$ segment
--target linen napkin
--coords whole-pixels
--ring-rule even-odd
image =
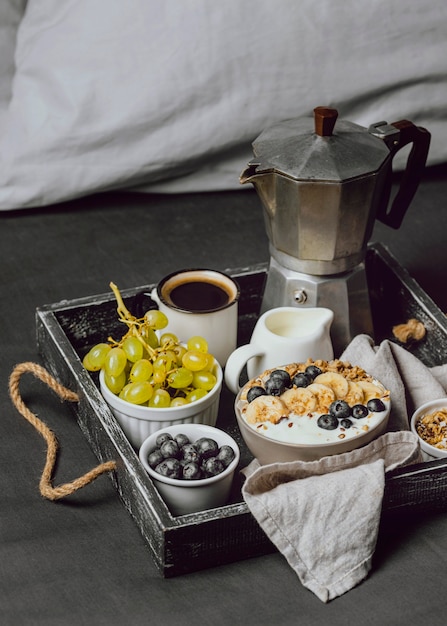
[[[430,369],[404,348],[386,340],[377,347],[368,335],[360,335],[354,338],[340,358],[362,367],[379,380],[391,391],[391,411],[388,432],[366,446],[354,451],[310,462],[297,461],[260,466],[256,459],[243,471],[246,477],[242,492],[248,507],[264,531],[297,574],[302,584],[316,595],[322,602],[327,602],[345,593],[362,581],[370,571],[378,533],[385,481],[385,473],[397,467],[422,461],[417,438],[409,430],[408,415],[424,401],[447,395],[447,364]]]

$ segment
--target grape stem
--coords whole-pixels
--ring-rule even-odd
[[[126,320],[134,322],[136,318],[131,314],[125,305],[120,292],[116,284],[110,281],[110,287],[112,290],[118,303],[117,310],[119,316],[123,321]]]
[[[142,324],[144,324],[144,317],[142,320],[138,320],[134,315],[132,315],[125,305],[118,287],[114,282],[110,282],[110,286],[115,296],[118,305],[117,307],[117,311],[120,321],[124,322],[128,327],[128,331],[124,337],[122,337],[121,341],[116,344],[121,345],[127,336],[132,335],[136,337],[143,345],[152,357],[155,357],[156,351],[144,340],[139,331]]]

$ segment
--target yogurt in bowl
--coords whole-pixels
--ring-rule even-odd
[[[325,456],[349,451],[364,445],[383,433],[387,427],[390,410],[390,393],[382,383],[375,379],[361,368],[339,360],[325,361],[308,361],[304,363],[295,363],[268,370],[245,385],[236,397],[235,411],[241,433],[249,449],[261,464],[298,460],[315,460]]]

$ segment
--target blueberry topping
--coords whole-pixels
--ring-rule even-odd
[[[329,408],[329,413],[338,419],[350,418],[351,414],[351,408],[347,402],[339,399],[332,402]]]
[[[353,424],[354,423],[350,420],[352,419],[345,418],[340,421],[340,426],[342,426],[344,428],[350,428]]]
[[[312,378],[309,374],[304,372],[299,372],[301,373],[298,373],[294,376],[292,381],[295,386],[298,387],[303,388],[301,387],[306,387],[311,383],[313,379]]]
[[[309,375],[312,380],[313,380],[319,375],[322,373],[322,370],[318,367],[314,365],[310,365],[306,367],[305,373]]]
[[[323,414],[318,418],[317,425],[321,428],[327,430],[333,430],[337,428],[338,428],[339,422],[338,424],[338,420],[334,415],[328,414]]]
[[[202,459],[206,459],[216,455],[219,449],[219,447],[216,441],[210,438],[206,437],[202,437],[195,442],[195,445]]]
[[[263,395],[267,395],[266,391],[263,387],[259,386],[253,386],[248,390],[247,395],[247,400],[249,403],[253,401],[256,397]]]
[[[355,419],[359,419],[364,418],[368,416],[369,412],[368,408],[365,405],[359,404],[352,406],[352,415]]]
[[[174,458],[168,458],[163,460],[160,464],[156,466],[155,471],[162,475],[166,477],[175,478],[180,478],[182,472],[182,468],[179,460]]]
[[[265,389],[268,395],[279,396],[284,393],[287,388],[284,382],[281,378],[275,377],[270,376],[265,383]]]
[[[280,380],[284,383],[285,388],[289,388],[292,386],[292,382],[289,374],[286,370],[278,369],[279,370],[275,370],[270,374],[270,378],[274,378]]]
[[[385,411],[386,408],[384,403],[383,403],[381,399],[377,398],[372,398],[374,399],[370,399],[367,403],[367,408],[372,412],[380,412]]]

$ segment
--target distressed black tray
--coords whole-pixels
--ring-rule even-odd
[[[115,298],[111,292],[93,297],[47,305],[36,310],[37,342],[45,366],[59,381],[77,392],[81,399],[75,406],[77,420],[99,461],[117,460],[118,468],[111,477],[122,501],[138,526],[162,575],[170,577],[271,552],[276,549],[255,521],[241,497],[241,477],[237,475],[229,504],[216,509],[179,517],[172,517],[140,462],[137,455],[102,398],[95,378],[82,367],[81,358],[90,347],[111,334],[119,334],[122,328],[117,319]],[[379,244],[370,244],[365,263],[369,287],[376,343],[388,338],[393,340],[392,327],[415,316],[425,324],[427,331],[425,339],[408,348],[429,367],[447,362],[447,318],[385,248]],[[404,510],[406,516],[411,512],[447,508],[447,461],[439,460],[396,470],[387,474],[383,505],[382,523],[386,526],[391,514]],[[266,265],[229,271],[238,281],[241,288],[238,344],[247,343],[258,316],[266,274]],[[246,466],[252,458],[240,436],[233,410],[234,395],[223,387],[217,425],[235,437],[241,448],[241,467]],[[151,303],[149,296],[151,285],[121,292],[126,304],[135,315],[142,314]]]

